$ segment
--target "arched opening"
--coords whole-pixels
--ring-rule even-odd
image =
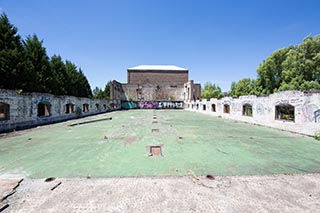
[[[280,120],[293,121],[294,123],[295,119],[294,106],[287,104],[283,104],[285,105],[279,105],[275,106],[275,118],[276,120]]]
[[[204,104],[203,107],[203,111],[206,111],[206,104]]]
[[[9,120],[10,120],[10,105],[5,103],[1,103],[0,101],[0,121]]]
[[[99,104],[97,102],[95,105],[95,110],[98,111],[99,111]]]
[[[51,114],[51,104],[47,102],[42,102],[38,104],[38,108],[37,115],[39,117],[43,117],[50,116]]]
[[[216,105],[214,104],[211,105],[211,110],[212,112],[216,112]]]
[[[199,108],[199,104],[196,104],[196,110],[200,109]]]
[[[88,103],[84,103],[82,107],[82,112],[86,113],[87,112],[89,111],[89,104]]]
[[[103,109],[106,110],[107,110],[107,105],[105,104],[103,104]]]
[[[69,103],[65,105],[65,113],[68,114],[74,113],[74,104],[70,103]]]
[[[224,104],[223,112],[229,114],[230,112],[230,105],[228,104]]]
[[[242,110],[242,115],[244,116],[248,116],[252,117],[252,105],[248,104],[244,104]]]

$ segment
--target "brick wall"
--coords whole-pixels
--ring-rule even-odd
[[[134,84],[155,83],[170,83],[175,84],[180,83],[184,83],[188,82],[188,71],[128,71],[128,84]]]

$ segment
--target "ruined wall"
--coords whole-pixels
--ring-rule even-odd
[[[121,104],[120,101],[97,100],[86,98],[80,98],[72,96],[55,96],[50,94],[40,93],[33,93],[19,94],[12,90],[6,90],[0,89],[0,118],[0,132],[9,131],[7,130],[24,128],[38,125],[50,123],[86,116],[105,112],[121,108]],[[44,103],[50,105],[49,115],[39,115],[39,105]],[[73,105],[73,112],[71,111],[67,115],[66,111],[70,110],[67,104]],[[1,106],[8,106],[8,112],[1,111]],[[7,118],[3,118],[5,113],[9,113]]]
[[[188,71],[162,71],[164,70],[158,71],[144,71],[132,70],[128,70],[128,84],[135,84],[156,83],[178,83],[182,84],[188,81]]]
[[[122,89],[121,100],[126,101],[162,101],[166,100],[167,101],[183,101],[184,99],[184,88],[183,84],[177,84],[159,83],[157,84],[122,84]]]
[[[185,108],[189,110],[205,113],[216,116],[220,116],[225,118],[247,122],[276,128],[289,131],[310,135],[320,135],[320,91],[314,92],[288,91],[284,91],[282,92],[276,93],[269,95],[257,97],[258,96],[243,96],[236,98],[227,97],[220,99],[210,99],[210,101],[206,100],[186,102]],[[294,120],[292,121],[284,119],[280,119],[279,120],[276,107],[279,106],[292,106],[294,109]],[[252,108],[252,115],[244,115],[244,105],[250,105]],[[225,105],[229,105],[229,113],[224,112],[225,110]]]
[[[184,108],[184,104],[183,102],[167,101],[123,101],[121,104],[121,108],[124,109],[182,109]]]
[[[194,84],[194,82],[193,80],[189,80],[188,82],[184,84],[184,100],[189,101],[194,100],[199,100],[201,96],[201,85],[199,84]]]

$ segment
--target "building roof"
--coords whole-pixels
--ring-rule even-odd
[[[158,71],[188,71],[187,69],[172,65],[138,65],[140,66],[136,66],[134,67],[128,68],[128,72],[130,70],[144,70],[153,71],[151,70]]]

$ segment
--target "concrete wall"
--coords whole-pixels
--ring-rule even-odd
[[[275,128],[304,134],[313,136],[316,135],[320,135],[320,91],[312,92],[290,91],[285,91],[269,95],[257,97],[258,96],[243,96],[236,98],[227,97],[220,99],[213,99],[207,100],[186,102],[184,107],[188,110],[204,113],[209,115],[220,116],[224,118],[252,123]],[[276,106],[284,106],[286,105],[290,105],[294,107],[294,121],[290,121],[282,119],[276,118]],[[248,104],[252,106],[252,116],[247,116],[243,115],[243,105]],[[230,114],[224,112],[223,108],[226,103],[230,106]],[[216,111],[212,112],[213,104],[215,105]]]
[[[40,93],[17,94],[16,91],[10,90],[6,90],[0,89],[0,106],[4,104],[9,105],[9,115],[8,120],[0,119],[0,132],[7,131],[13,129],[17,129],[50,123],[81,117],[105,112],[121,108],[121,104],[120,101],[97,100],[93,99],[85,98],[80,98],[72,96],[55,96],[50,94]],[[38,116],[38,103],[48,103],[51,105],[50,110],[50,116]],[[70,103],[74,104],[74,112],[66,115],[66,104]],[[88,104],[88,112],[83,112],[83,104]],[[96,109],[96,104],[99,104],[99,109]]]
[[[182,84],[178,84],[158,83],[156,84],[142,84],[144,85],[136,84],[122,84],[122,91],[121,100],[126,101],[126,100],[133,101],[164,101],[162,100],[171,101],[184,101],[184,85]]]
[[[182,84],[188,81],[188,71],[162,71],[164,70],[158,71],[144,71],[132,70],[128,70],[128,84],[135,84],[156,83],[178,83]]]

